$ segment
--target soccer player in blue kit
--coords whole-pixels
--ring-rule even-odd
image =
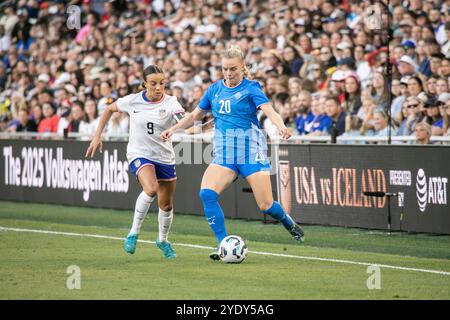
[[[246,179],[251,187],[259,209],[282,223],[295,240],[304,241],[304,232],[283,209],[279,203],[273,200],[270,176],[270,163],[267,157],[267,144],[263,133],[259,126],[257,116],[258,109],[263,111],[266,116],[276,125],[282,138],[287,139],[291,137],[290,131],[284,124],[281,117],[273,108],[271,103],[263,91],[259,83],[246,78],[248,71],[244,62],[244,54],[239,46],[232,46],[222,53],[221,60],[224,79],[213,83],[205,93],[196,109],[175,125],[161,133],[162,141],[168,140],[176,130],[188,128],[201,119],[206,112],[211,111],[213,115],[215,124],[213,148],[213,160],[204,173],[201,184],[200,197],[202,201],[206,218],[216,237],[219,244],[227,235],[225,224],[224,215],[218,201],[219,195],[240,175]],[[219,260],[217,250],[210,254],[210,259]]]

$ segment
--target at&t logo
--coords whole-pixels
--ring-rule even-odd
[[[446,188],[448,180],[447,177],[430,177],[427,179],[424,169],[419,169],[416,178],[416,193],[419,209],[423,213],[426,209],[427,205],[431,204],[440,205],[447,205],[447,188]]]

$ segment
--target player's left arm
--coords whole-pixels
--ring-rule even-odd
[[[176,110],[173,114],[173,119],[177,122],[175,123],[179,123],[185,116],[185,110],[183,109],[180,109]]]
[[[270,103],[266,103],[266,104],[261,105],[260,104],[259,109],[263,111],[263,112],[278,129],[279,131],[280,136],[284,139],[289,139],[292,135],[291,131],[286,127],[281,117],[274,109]]]

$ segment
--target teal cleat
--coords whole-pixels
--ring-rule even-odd
[[[135,250],[136,250],[136,246],[138,238],[138,235],[136,234],[132,234],[128,235],[124,242],[124,246],[123,244],[124,249],[127,253],[134,254]]]
[[[171,245],[170,242],[166,241],[160,242],[158,238],[156,241],[156,245],[163,253],[166,259],[172,259],[176,258],[176,254]]]

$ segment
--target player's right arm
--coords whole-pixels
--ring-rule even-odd
[[[101,136],[104,129],[109,120],[114,112],[119,112],[116,102],[114,102],[106,107],[99,121],[94,137],[91,142],[88,148],[85,156],[88,157],[88,156],[93,157],[97,149],[99,149],[101,153],[103,148]]]
[[[167,141],[173,134],[175,132],[179,129],[186,129],[192,126],[196,121],[200,121],[203,117],[205,112],[200,107],[196,107],[192,112],[188,114],[183,118],[176,124],[170,128],[162,132],[160,136],[163,141]]]

